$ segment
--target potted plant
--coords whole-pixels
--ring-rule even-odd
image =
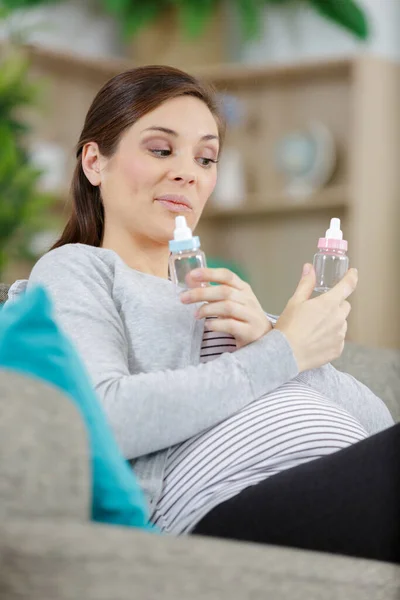
[[[130,49],[130,54],[136,63],[162,62],[172,64],[186,65],[207,64],[211,62],[225,62],[227,58],[226,50],[238,22],[239,32],[245,40],[254,39],[261,33],[261,28],[263,9],[268,5],[302,4],[311,6],[322,15],[349,31],[360,39],[366,39],[368,35],[368,26],[366,16],[356,0],[117,0],[97,0],[97,5],[108,14],[113,16],[120,25],[122,33]],[[20,8],[32,7],[44,4],[65,3],[69,0],[2,0],[3,7],[9,11]]]
[[[27,77],[28,66],[22,55],[14,52],[10,53],[3,52],[0,61],[0,235],[0,282],[4,274],[5,268],[10,259],[33,261],[36,258],[31,250],[31,243],[34,235],[41,230],[46,222],[49,207],[53,200],[49,194],[43,194],[38,191],[38,184],[41,172],[32,166],[26,144],[26,139],[29,128],[22,116],[21,111],[34,104],[38,89],[28,82]]]

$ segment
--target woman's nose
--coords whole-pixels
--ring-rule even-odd
[[[176,181],[182,183],[190,184],[194,184],[196,182],[196,178],[194,174],[189,173],[185,172],[180,172],[182,173],[176,174],[172,178]]]
[[[197,177],[194,171],[192,164],[188,164],[188,160],[181,160],[178,164],[178,160],[175,165],[171,168],[170,173],[170,178],[177,182],[184,184],[193,184],[197,182]]]

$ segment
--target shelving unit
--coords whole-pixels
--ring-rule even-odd
[[[216,206],[211,203],[207,205],[202,215],[202,220],[219,219],[217,220],[234,219],[248,219],[261,218],[271,215],[282,215],[286,213],[305,213],[317,210],[325,211],[342,210],[346,208],[349,195],[348,190],[343,186],[332,186],[307,198],[307,202],[293,200],[284,194],[278,194],[270,196],[253,196],[249,195],[246,197],[247,203],[242,206],[227,208]]]
[[[359,286],[351,300],[353,308],[349,321],[349,339],[366,344],[400,348],[400,236],[398,232],[400,222],[400,67],[382,59],[363,57],[300,65],[268,68],[225,65],[191,70],[195,74],[213,83],[218,90],[234,94],[245,103],[249,114],[242,127],[228,133],[226,144],[237,144],[241,149],[247,175],[247,194],[240,208],[221,209],[209,202],[197,230],[208,255],[238,262],[248,274],[252,287],[265,309],[273,313],[281,312],[298,283],[303,263],[312,260],[318,238],[324,234],[332,216],[342,218],[342,228],[348,241],[351,264],[359,268]],[[61,144],[67,151],[66,188],[74,165],[74,149],[90,102],[103,83],[118,72],[134,67],[130,61],[94,61],[32,47],[27,49],[32,65],[32,76],[45,80],[47,103],[42,115],[35,115],[35,134],[42,139]],[[339,150],[339,160],[335,174],[324,190],[301,202],[286,197],[283,179],[274,166],[274,144],[286,131],[305,126],[313,119],[323,121],[333,133]]]

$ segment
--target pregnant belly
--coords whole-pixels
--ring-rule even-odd
[[[249,468],[253,470],[280,467],[288,467],[305,458],[316,458],[347,446],[368,436],[367,432],[359,422],[345,410],[304,384],[296,382],[289,382],[278,389],[254,402],[223,422],[171,449],[170,464],[175,463],[175,469],[179,469],[178,464],[189,460],[193,471],[192,475],[207,464],[214,475],[225,472],[229,467],[231,473],[240,473],[243,468]]]
[[[367,433],[360,423],[345,410],[304,384],[292,381],[282,386],[277,390],[253,402],[234,415],[218,425],[170,449],[165,473],[163,494],[159,507],[167,521],[176,522],[179,514],[178,520],[217,504],[238,493],[243,489],[281,471],[339,450],[367,437]]]

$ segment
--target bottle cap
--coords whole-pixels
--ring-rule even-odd
[[[198,236],[193,237],[192,230],[188,227],[185,216],[180,215],[175,218],[175,222],[174,239],[169,241],[169,248],[171,252],[181,251],[186,250],[197,250],[200,246],[200,241]]]
[[[318,244],[318,248],[340,249],[341,250],[347,251],[348,245],[347,241],[343,239],[343,234],[340,228],[340,218],[332,218],[330,221],[330,227],[326,232],[325,237],[319,239]]]

